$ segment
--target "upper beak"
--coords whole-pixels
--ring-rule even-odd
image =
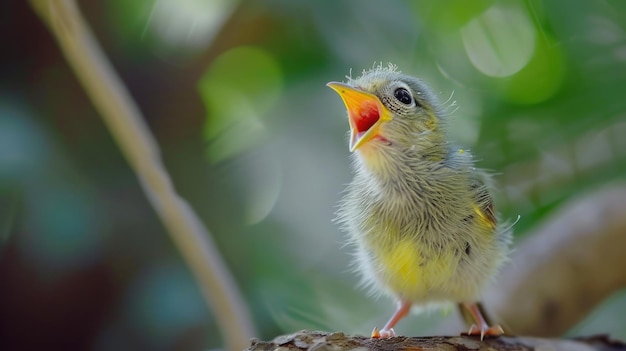
[[[375,95],[361,91],[343,83],[335,82],[331,82],[326,85],[333,89],[339,94],[347,108],[351,132],[350,143],[350,152],[354,151],[367,142],[378,135],[380,131],[380,125],[384,122],[392,119],[391,114],[388,110]]]

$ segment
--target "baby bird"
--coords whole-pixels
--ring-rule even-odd
[[[501,226],[493,204],[489,174],[476,168],[470,152],[453,146],[448,142],[446,132],[446,117],[434,95],[422,80],[402,74],[391,65],[387,67],[378,66],[345,83],[333,82],[326,84],[339,94],[347,108],[350,130],[349,147],[353,155],[354,176],[340,204],[338,219],[356,250],[356,264],[364,282],[378,292],[393,296],[398,302],[398,309],[380,331],[375,327],[371,337],[395,337],[394,327],[410,310],[413,305],[436,305],[455,302],[473,322],[468,334],[482,337],[502,335],[502,327],[488,325],[478,301],[483,288],[507,256],[511,239],[510,226]]]

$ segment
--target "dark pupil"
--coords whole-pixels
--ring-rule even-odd
[[[396,99],[404,104],[408,104],[407,105],[411,104],[412,100],[412,98],[410,94],[406,89],[402,88],[399,88],[394,91],[394,95]]]

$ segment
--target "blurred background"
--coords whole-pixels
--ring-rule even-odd
[[[451,113],[450,138],[473,151],[482,167],[497,173],[499,207],[506,218],[522,217],[515,227],[516,240],[522,238],[565,201],[610,181],[623,180],[626,169],[626,1],[594,0],[584,2],[523,0],[364,1],[111,0],[79,2],[82,12],[146,118],[179,193],[188,200],[210,230],[247,300],[262,339],[305,328],[364,334],[385,321],[395,306],[387,299],[374,300],[356,287],[357,277],[351,273],[349,249],[343,246],[343,235],[332,221],[341,191],[351,178],[346,137],[348,126],[342,101],[324,83],[357,75],[376,64],[393,62],[404,72],[428,81]],[[223,346],[215,322],[190,273],[146,199],[135,176],[50,35],[25,1],[11,0],[0,2],[0,319],[0,350],[186,350],[217,349]],[[626,293],[616,293],[569,334],[607,333],[626,340]],[[452,314],[435,313],[407,318],[396,331],[425,336]]]

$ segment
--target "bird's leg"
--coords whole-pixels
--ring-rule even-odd
[[[386,338],[393,337],[396,335],[393,328],[398,322],[400,320],[407,315],[410,311],[412,303],[403,299],[398,302],[398,306],[395,312],[383,328],[379,332],[378,328],[374,328],[371,335],[372,338]]]
[[[477,304],[473,303],[463,303],[463,305],[471,315],[475,322],[470,328],[467,334],[469,335],[480,336],[481,340],[483,340],[485,336],[499,336],[504,334],[503,328],[498,325],[492,326],[490,327],[485,320]]]

